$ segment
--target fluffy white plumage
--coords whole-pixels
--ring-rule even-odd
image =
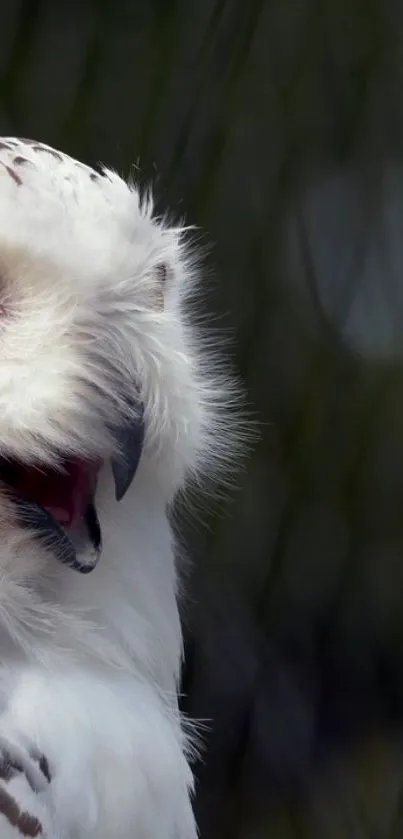
[[[42,144],[7,137],[0,142],[0,454],[30,464],[59,466],[60,454],[104,461],[95,499],[103,536],[103,553],[95,572],[84,577],[63,564],[21,523],[7,487],[0,486],[0,839],[25,835],[56,839],[192,839],[196,836],[191,804],[192,777],[187,758],[187,745],[177,706],[177,687],[182,645],[177,603],[177,574],[167,508],[189,477],[222,468],[237,451],[226,411],[237,395],[185,318],[185,299],[195,280],[194,266],[183,245],[183,231],[153,217],[152,202],[108,169],[99,173]],[[116,442],[110,430],[134,411],[125,397],[138,386],[145,413],[145,443],[138,470],[122,502],[116,502],[110,464]]]

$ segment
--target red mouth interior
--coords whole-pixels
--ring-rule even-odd
[[[64,461],[60,471],[43,468],[26,466],[15,462],[7,464],[5,468],[5,478],[7,482],[19,495],[44,507],[63,527],[72,528],[84,514],[88,504],[94,494],[97,475],[100,467],[100,463],[90,463],[73,459]]]

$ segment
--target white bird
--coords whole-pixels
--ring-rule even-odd
[[[167,519],[170,505],[191,479],[228,469],[241,444],[232,411],[238,400],[237,386],[218,366],[210,345],[186,315],[188,297],[194,293],[197,272],[194,255],[184,244],[184,230],[154,216],[152,200],[108,169],[94,170],[41,143],[5,137],[0,144],[0,839],[37,836],[49,839],[196,839],[191,800],[193,784],[187,741],[178,710],[177,689],[182,649],[174,539]]]

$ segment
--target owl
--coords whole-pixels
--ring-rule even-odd
[[[5,137],[0,144],[0,839],[37,836],[46,839],[196,839],[196,829],[192,810],[191,725],[184,726],[178,708],[178,682],[182,652],[176,539],[169,524],[175,498],[206,477],[229,475],[243,445],[236,416],[240,402],[238,386],[219,361],[207,324],[197,316],[198,261],[185,227],[155,213],[151,194],[107,168],[93,169],[40,142]]]

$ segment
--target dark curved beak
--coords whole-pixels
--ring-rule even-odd
[[[144,441],[144,407],[142,403],[136,405],[136,415],[132,422],[114,430],[114,433],[119,452],[117,455],[112,458],[112,468],[115,485],[115,492],[116,500],[120,501],[124,496],[128,490],[133,480],[139,464],[142,452]]]

